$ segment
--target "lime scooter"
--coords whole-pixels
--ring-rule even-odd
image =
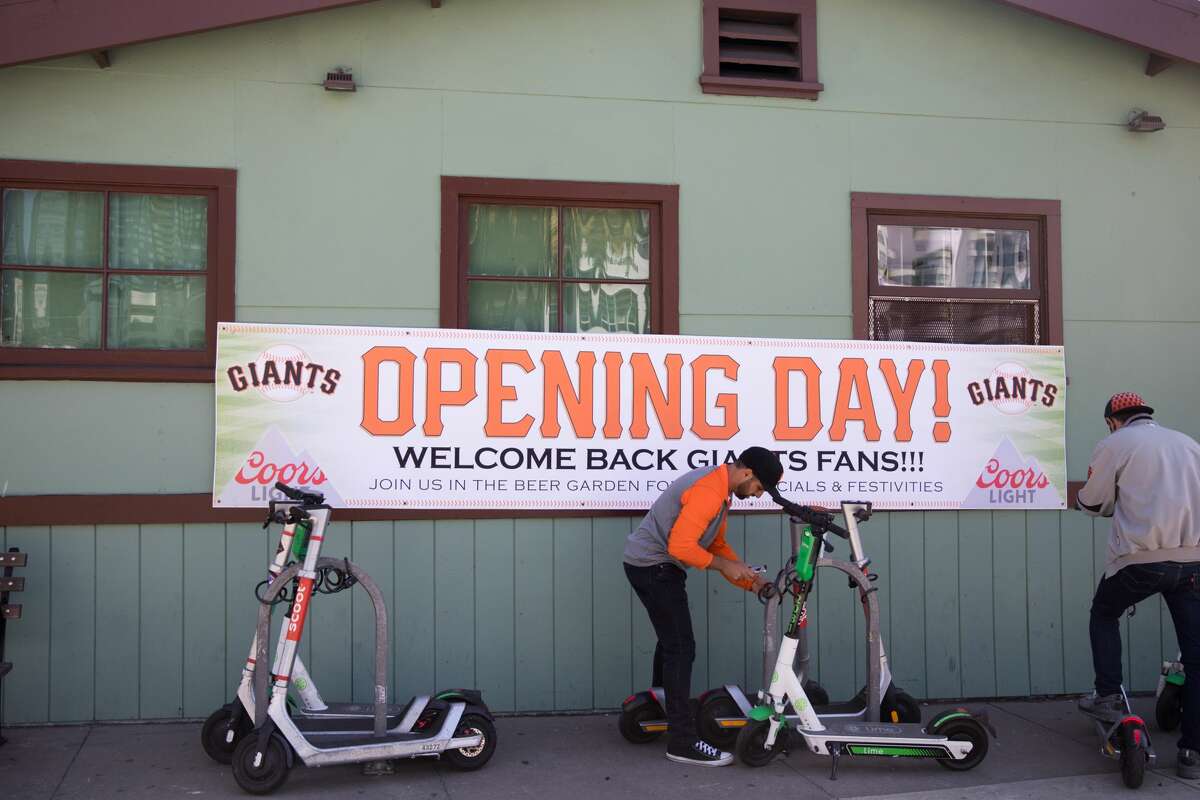
[[[1164,661],[1156,689],[1155,719],[1159,729],[1168,732],[1175,730],[1181,722],[1183,711],[1183,689],[1185,681],[1185,673],[1181,658],[1181,654],[1177,653],[1176,659],[1172,661]]]
[[[253,678],[257,641],[253,638],[234,700],[213,711],[202,726],[201,741],[206,754],[219,763],[230,764],[236,746],[241,737],[253,727],[254,707]],[[265,529],[274,523],[283,526],[273,559],[268,566],[268,577],[256,588],[256,596],[291,563],[304,557],[312,524],[300,508],[305,502],[319,504],[323,501],[320,495],[301,493],[298,500],[270,500]],[[288,697],[293,716],[331,720],[347,718],[370,718],[373,712],[369,705],[344,703],[331,706],[326,704],[302,660],[298,655],[293,668],[291,686],[296,692]],[[316,584],[318,593],[334,593],[349,588],[355,583],[347,560],[321,559],[318,566],[320,579]],[[282,596],[285,603],[288,599],[285,592]]]
[[[866,685],[850,701],[830,705],[827,692],[817,682],[807,679],[809,656],[807,633],[808,616],[805,604],[800,609],[797,631],[795,670],[808,698],[823,721],[835,719],[916,723],[921,722],[921,711],[916,699],[894,685],[886,654],[880,639],[877,661],[873,660],[868,669],[868,680],[878,681],[879,713],[868,713],[868,689]],[[697,729],[702,739],[721,749],[730,749],[735,745],[738,733],[746,724],[754,704],[737,684],[727,684],[701,694],[697,716]],[[850,528],[850,563],[821,558],[816,566],[837,569],[850,576],[850,588],[857,588],[864,615],[868,615],[868,594],[875,591],[874,587],[864,589],[854,578],[863,574],[872,584],[878,576],[867,571],[871,561],[864,553],[856,525]],[[759,599],[765,606],[763,645],[763,677],[761,686],[769,686],[775,665],[771,659],[777,648],[776,633],[777,611],[782,601],[782,594],[774,589],[780,580],[777,575],[776,583],[767,585],[759,592]],[[871,515],[871,503],[843,504],[850,507],[856,523],[866,521]],[[794,524],[790,526],[792,553],[796,550],[801,528]],[[868,624],[866,630],[869,653],[871,631]],[[830,552],[833,546],[827,541],[823,548]],[[797,715],[789,714],[794,722]]]
[[[295,513],[308,523],[308,544],[301,561],[284,568],[260,595],[254,654],[253,691],[254,729],[241,736],[232,754],[233,777],[244,791],[262,795],[280,788],[297,758],[307,766],[358,763],[374,765],[400,758],[436,757],[460,770],[476,770],[487,764],[495,751],[497,738],[492,715],[476,689],[459,689],[411,698],[404,706],[387,703],[388,617],[382,593],[372,579],[351,562],[342,562],[350,577],[368,593],[375,613],[374,703],[362,705],[370,716],[347,715],[330,718],[292,714],[288,701],[288,691],[311,599],[322,579],[321,564],[329,561],[320,557],[331,511],[321,495],[301,492],[278,482],[275,488],[298,503]],[[271,668],[267,667],[271,610],[280,596],[290,589],[289,609]]]
[[[833,514],[792,503],[775,494],[774,498],[790,516],[792,526],[800,526],[795,552],[773,586],[780,595],[787,593],[793,596],[793,608],[775,663],[770,684],[738,735],[734,752],[746,766],[766,766],[777,754],[798,748],[831,758],[831,780],[836,780],[839,761],[843,756],[933,759],[950,770],[967,770],[976,766],[986,758],[990,728],[985,714],[958,708],[939,713],[928,725],[839,719],[822,720],[815,711],[793,667],[799,636],[799,616],[813,587],[816,569],[828,532],[849,540],[858,536],[855,511],[867,504],[843,502],[842,509],[849,531],[833,523]],[[870,715],[877,713],[880,699],[879,668],[881,661],[878,599],[862,569],[844,570],[866,597],[868,640],[870,652],[867,707]]]

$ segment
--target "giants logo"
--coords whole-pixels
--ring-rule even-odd
[[[331,395],[335,392],[341,376],[341,371],[312,362],[302,350],[290,344],[276,344],[261,353],[255,360],[242,365],[235,365],[227,368],[227,376],[231,387],[237,392],[241,392],[252,386],[270,400],[283,403],[291,402],[318,389],[324,394]]]
[[[1006,362],[998,365],[989,377],[967,384],[967,391],[973,404],[979,406],[988,401],[1001,413],[1012,415],[1024,413],[1037,402],[1048,408],[1054,406],[1059,390],[1057,385],[1032,377],[1024,365],[1014,362]]]

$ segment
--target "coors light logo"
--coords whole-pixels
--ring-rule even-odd
[[[323,494],[328,504],[339,507],[342,503],[340,497],[315,459],[306,450],[297,454],[276,426],[271,426],[256,444],[217,498],[217,505],[242,506],[253,506],[285,498],[273,487],[277,481],[293,487]]]
[[[1029,508],[1057,509],[1064,507],[1061,496],[1036,459],[1026,459],[1006,435],[992,456],[986,461],[975,480],[964,506],[970,508],[1003,507],[1023,506]]]

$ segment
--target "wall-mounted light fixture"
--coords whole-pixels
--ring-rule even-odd
[[[1165,124],[1160,116],[1153,115],[1146,111],[1139,109],[1134,109],[1130,114],[1127,120],[1127,129],[1133,132],[1152,132],[1161,130],[1165,128]]]
[[[335,91],[352,92],[356,91],[356,86],[351,70],[343,67],[339,67],[332,71],[328,72],[323,85],[325,90],[330,91]]]

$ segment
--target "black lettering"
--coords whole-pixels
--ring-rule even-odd
[[[341,376],[340,370],[334,369],[327,370],[321,385],[321,391],[328,395],[332,395],[336,389],[339,380]]]
[[[247,381],[240,366],[232,366],[227,371],[231,386],[236,391],[240,392],[245,390],[248,385]]]

